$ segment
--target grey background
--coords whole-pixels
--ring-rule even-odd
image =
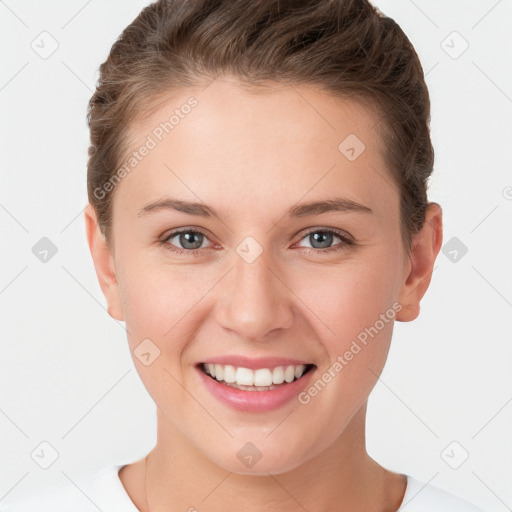
[[[0,505],[47,486],[65,483],[109,463],[131,462],[146,454],[156,442],[155,407],[140,381],[128,351],[124,327],[108,316],[86,243],[82,211],[86,203],[86,156],[89,136],[85,120],[87,102],[93,91],[100,63],[104,61],[114,40],[147,2],[137,1],[24,1],[0,0],[0,36],[4,50],[0,72],[1,149],[0,154],[0,228],[2,233],[0,279],[1,336],[0,381]],[[370,398],[367,438],[370,455],[390,469],[404,472],[461,496],[487,510],[500,512],[512,509],[512,371],[512,273],[511,269],[512,171],[510,152],[512,137],[512,0],[377,0],[373,3],[399,23],[415,46],[423,64],[432,98],[432,134],[436,155],[435,172],[430,185],[430,199],[444,206],[445,240],[419,318],[411,324],[396,323],[392,348],[384,371]]]

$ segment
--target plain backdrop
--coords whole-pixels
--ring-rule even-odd
[[[2,234],[0,276],[1,339],[0,378],[0,504],[52,485],[59,485],[110,463],[129,463],[145,455],[156,442],[155,406],[139,379],[128,350],[124,327],[108,315],[86,243],[83,214],[86,202],[87,102],[95,87],[99,67],[122,29],[133,20],[147,1],[54,0],[0,1],[0,35],[3,51],[0,72],[1,145],[0,226]],[[374,4],[398,22],[415,46],[423,65],[432,100],[432,134],[436,159],[429,197],[444,209],[444,247],[437,260],[431,286],[422,302],[421,316],[412,323],[396,323],[391,351],[385,369],[369,400],[367,439],[369,454],[387,468],[406,473],[463,497],[488,511],[503,512],[512,508],[512,339],[512,162],[512,0],[376,0]],[[49,248],[47,261],[41,261],[37,243]],[[43,450],[47,461],[36,458]]]

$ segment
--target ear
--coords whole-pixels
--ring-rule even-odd
[[[427,208],[425,221],[420,231],[413,236],[412,243],[412,247],[409,256],[408,255],[410,270],[400,292],[399,301],[403,308],[397,313],[396,320],[406,322],[411,321],[417,318],[420,312],[420,302],[427,290],[431,280],[434,264],[441,247],[443,235],[442,218],[442,210],[439,204],[430,201]]]
[[[89,203],[84,212],[87,238],[95,269],[100,286],[107,302],[107,309],[110,316],[120,321],[124,320],[118,284],[115,272],[114,259],[110,249],[107,244],[106,240],[99,227],[95,210]]]

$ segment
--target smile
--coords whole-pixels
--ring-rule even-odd
[[[212,364],[203,364],[202,369],[207,375],[228,386],[246,391],[270,391],[281,385],[292,382],[300,378],[311,369],[314,365],[297,365],[277,366],[273,368],[264,368],[252,369],[244,367],[236,367],[232,365]]]
[[[197,364],[196,368],[199,376],[206,390],[219,401],[233,409],[245,412],[263,412],[272,410],[283,406],[287,403],[298,403],[296,399],[300,392],[307,387],[309,381],[315,373],[316,365],[302,361],[280,358],[266,358],[252,359],[241,357],[222,357]]]

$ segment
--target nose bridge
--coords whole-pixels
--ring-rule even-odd
[[[286,328],[291,325],[292,314],[286,292],[286,288],[277,276],[276,265],[272,262],[271,250],[265,250],[249,237],[240,244],[233,255],[234,270],[229,281],[226,300],[221,302],[223,310],[221,317],[223,326],[237,332],[242,338],[256,340],[265,337],[269,332],[279,328]]]

